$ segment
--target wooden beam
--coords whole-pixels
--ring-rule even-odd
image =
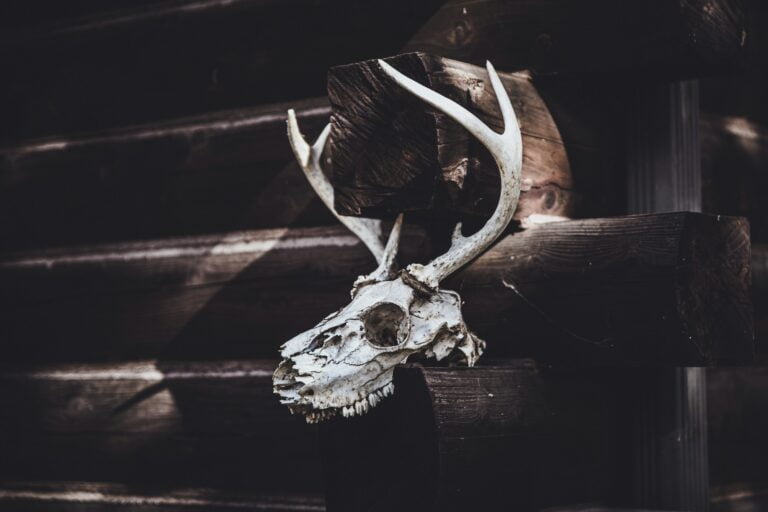
[[[567,510],[570,503],[591,503],[596,508],[627,505],[626,486],[629,476],[626,445],[626,400],[616,382],[631,380],[634,371],[599,370],[581,371],[558,371],[540,367],[530,361],[512,360],[474,368],[398,367],[395,372],[396,395],[365,416],[321,425],[321,443],[328,476],[327,503],[329,510],[345,511],[366,510],[442,511],[467,510],[541,510],[550,507]]]
[[[132,512],[178,512],[195,511],[208,512],[212,510],[220,511],[267,510],[271,512],[321,512],[325,510],[323,498],[319,496],[295,494],[267,494],[255,492],[241,492],[219,489],[185,489],[179,490],[137,489],[135,485],[124,485],[112,483],[71,482],[17,482],[5,483],[0,489],[0,506],[20,512],[90,512],[109,511]]]
[[[0,248],[4,249],[93,243],[302,225],[332,224],[335,220],[316,197],[295,161],[287,140],[285,124],[287,108],[294,108],[308,137],[316,137],[329,120],[330,109],[325,98],[307,100],[210,114],[201,116],[82,135],[44,139],[0,149],[0,218],[10,220],[0,223]]]
[[[248,490],[254,492],[323,492],[315,430],[306,425],[301,417],[292,417],[273,395],[271,379],[277,360],[178,363],[165,361],[147,361],[126,363],[5,366],[0,370],[0,406],[5,412],[0,419],[0,478],[4,481],[67,481],[121,482],[137,489],[168,486],[172,488],[207,487]]]
[[[99,9],[77,18],[29,26],[17,25],[0,33],[0,57],[4,63],[4,79],[0,85],[0,110],[4,113],[0,129],[0,141],[6,143],[39,136],[96,130],[254,105],[323,95],[328,67],[396,52],[440,5],[436,0],[415,3],[403,0],[389,3],[386,9],[361,8],[354,0],[261,2],[245,0],[180,0],[171,4],[159,3],[125,6],[109,10]]]
[[[6,359],[86,359],[168,356],[174,359],[271,356],[280,344],[348,302],[348,293],[355,276],[371,270],[374,261],[354,236],[339,228],[309,228],[238,233],[220,237],[206,237],[10,255],[0,259],[0,305],[5,317],[2,343]],[[444,285],[462,293],[466,322],[489,343],[488,355],[522,355],[569,363],[710,364],[752,360],[752,321],[748,294],[749,246],[747,222],[743,219],[683,213],[561,222],[541,225],[506,237]],[[400,262],[425,261],[433,251],[419,230],[406,230]]]
[[[499,184],[498,171],[492,158],[482,146],[454,121],[434,111],[393,83],[372,60],[333,68],[329,72],[328,92],[333,112],[330,145],[337,212],[348,215],[385,216],[399,212],[438,208],[461,213],[489,215],[495,207]],[[580,205],[582,215],[586,209],[577,200],[587,196],[594,213],[605,215],[612,203],[604,198],[615,195],[615,189],[603,183],[613,162],[610,150],[616,144],[601,144],[599,134],[611,122],[603,122],[607,109],[584,113],[585,96],[564,102],[564,90],[583,92],[583,86],[543,86],[541,93],[527,73],[500,74],[513,101],[523,133],[523,191],[516,218],[521,219],[535,213],[559,216],[571,216]],[[388,62],[414,79],[463,104],[496,129],[502,128],[499,110],[484,68],[421,53],[412,53],[389,58]],[[574,192],[575,178],[578,182],[580,196]],[[586,93],[586,98],[594,97],[597,92]]]
[[[533,1],[526,0],[452,0],[445,3],[411,40],[405,49],[409,51],[424,51],[481,65],[488,59],[501,69],[534,69],[539,73],[582,72],[643,74],[650,73],[657,77],[671,79],[734,70],[743,58],[743,47],[751,35],[743,1],[736,0],[652,0],[643,2],[619,3],[608,0],[588,0],[576,3],[565,0]]]

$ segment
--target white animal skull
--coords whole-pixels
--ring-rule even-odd
[[[522,158],[522,143],[518,124],[509,98],[491,64],[487,63],[490,81],[498,100],[505,125],[504,134],[494,132],[466,109],[405,76],[379,59],[379,65],[399,85],[457,121],[484,144],[495,158],[501,174],[500,200],[494,213],[482,229],[468,237],[461,236],[461,226],[457,224],[450,250],[425,265],[413,264],[398,273],[394,267],[402,222],[402,214],[397,218],[385,247],[381,242],[381,222],[377,220],[337,216],[351,231],[359,236],[379,262],[378,268],[369,275],[358,278],[353,287],[351,304],[323,319],[317,326],[293,338],[281,347],[282,361],[274,375],[274,390],[293,413],[302,413],[308,422],[318,422],[340,413],[346,416],[362,414],[394,390],[392,380],[394,368],[416,353],[439,360],[452,356],[472,367],[483,352],[485,343],[468,330],[461,313],[461,299],[456,292],[439,289],[439,282],[480,254],[502,234],[513,215],[520,195]],[[301,136],[294,112],[289,110],[288,135],[295,154],[314,189],[334,215],[332,187],[320,169],[320,157],[330,131],[330,125],[325,128],[314,146],[309,146]]]

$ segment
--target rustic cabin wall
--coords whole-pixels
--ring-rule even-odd
[[[718,367],[706,382],[700,370],[601,372],[563,369],[563,363],[721,365],[750,361],[752,354],[747,286],[748,216],[761,244],[768,225],[759,194],[768,137],[747,96],[730,95],[741,109],[720,108],[712,95],[760,87],[707,82],[703,85],[702,148],[705,211],[726,216],[679,213],[605,219],[619,214],[697,208],[695,81],[642,88],[644,94],[625,94],[638,75],[666,81],[734,70],[745,42],[759,41],[737,0],[567,1],[494,0],[363,3],[349,1],[125,0],[31,1],[0,6],[0,290],[0,509],[46,511],[275,510],[280,512],[372,509],[495,508],[575,510],[584,502],[655,507],[706,510],[706,449],[703,416],[708,413],[712,482],[719,511],[749,490],[759,497],[762,465],[743,463],[765,445],[764,377],[758,368],[743,372]],[[505,75],[525,130],[528,212],[576,218],[508,236],[448,283],[463,293],[467,320],[491,343],[484,368],[460,370],[415,366],[397,369],[398,396],[365,417],[320,430],[289,414],[271,392],[278,345],[347,302],[353,278],[372,269],[373,260],[358,240],[336,223],[304,181],[285,139],[285,109],[294,107],[308,140],[316,136],[337,108],[355,106],[366,90],[340,72],[401,51],[421,52],[421,77],[464,102],[462,79],[475,85],[475,106],[495,127],[496,118],[476,67],[490,58]],[[439,118],[421,139],[435,171],[454,179],[449,164],[478,176],[480,193],[466,195],[450,216],[414,207],[402,242],[401,263],[426,260],[446,244],[446,225],[466,213],[469,229],[483,220],[484,201],[496,191],[495,166],[463,135]],[[766,251],[752,250],[757,300],[765,300]],[[636,98],[631,126],[624,123],[627,97]],[[627,418],[639,425],[628,450]],[[338,151],[345,149],[338,118],[334,123]],[[344,155],[367,154],[348,143]],[[384,164],[402,155],[394,152],[381,157]],[[398,143],[416,142],[417,132]]]

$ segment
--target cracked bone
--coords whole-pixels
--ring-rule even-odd
[[[359,237],[377,259],[378,266],[371,274],[359,277],[354,283],[351,302],[339,311],[328,316],[313,328],[296,336],[281,346],[282,360],[274,374],[274,391],[293,414],[301,414],[312,424],[340,414],[345,417],[363,414],[394,392],[392,378],[395,367],[417,353],[439,361],[450,359],[472,367],[485,349],[485,342],[472,333],[463,320],[460,296],[455,292],[438,288],[441,281],[486,250],[505,230],[515,211],[521,187],[522,147],[520,130],[509,98],[491,63],[487,64],[490,81],[499,103],[506,130],[501,134],[496,133],[463,107],[405,76],[384,62],[378,64],[394,82],[456,121],[478,139],[493,154],[501,176],[501,190],[499,202],[492,216],[478,232],[466,237],[461,234],[461,225],[456,225],[450,250],[425,265],[412,264],[398,273],[395,267],[402,217],[398,216],[385,247],[380,241],[381,225],[379,220],[352,218],[338,215],[333,208],[333,189],[320,168],[320,157],[329,133],[328,126],[313,146],[308,145],[301,136],[294,112],[289,110],[288,135],[296,157],[314,189],[337,218]]]

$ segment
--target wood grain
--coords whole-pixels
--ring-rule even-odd
[[[169,359],[271,357],[283,341],[314,325],[328,313],[346,304],[351,283],[358,274],[369,272],[375,263],[356,238],[339,227],[240,232],[223,237],[203,237],[7,255],[0,260],[0,306],[6,319],[1,328],[5,359],[94,360],[164,356]],[[752,324],[749,296],[749,244],[745,219],[677,213],[550,223],[510,235],[444,284],[462,293],[466,323],[489,343],[488,354],[525,355],[570,363],[705,364],[749,361],[753,357]],[[419,230],[406,230],[400,262],[425,261],[436,249]]]
[[[393,83],[383,72],[374,60],[332,68],[329,73],[328,93],[333,112],[330,144],[336,209],[343,215],[384,216],[403,211],[415,211],[435,208],[464,213],[490,214],[495,207],[499,183],[498,172],[493,158],[469,133],[448,117],[433,110]],[[525,185],[515,218],[521,219],[535,213],[564,216],[573,214],[575,200],[569,156],[557,126],[545,103],[527,73],[500,75],[518,114],[523,136],[523,178]],[[497,131],[503,128],[496,98],[489,86],[487,72],[482,68],[421,53],[412,53],[389,58],[388,62],[412,78],[467,107]]]
[[[3,454],[0,469],[1,480],[120,482],[140,486],[170,489],[198,486],[268,492],[322,492],[315,430],[306,425],[302,418],[292,417],[272,393],[271,376],[277,360],[187,363],[154,361],[94,365],[72,364],[3,367],[0,371],[0,406],[6,412],[0,420],[0,442]]]
[[[568,509],[572,503],[590,503],[594,506],[620,506],[628,476],[622,426],[626,426],[622,393],[616,383],[628,375],[609,370],[582,372],[554,371],[525,360],[501,361],[475,368],[445,368],[409,366],[395,370],[395,396],[367,416],[346,421],[332,421],[321,428],[324,463],[330,468],[327,498],[328,510],[403,510],[448,511],[478,508],[485,510],[541,510],[548,507]],[[377,458],[377,465],[367,464],[371,456]]]
[[[0,248],[13,248],[99,242],[232,231],[242,229],[332,223],[333,218],[315,196],[293,158],[285,133],[286,110],[294,107],[307,137],[315,137],[329,120],[330,111],[325,100],[319,99],[260,107],[73,137],[45,139],[0,151]]]
[[[293,107],[308,138],[315,138],[329,120],[330,108],[324,98],[216,113],[190,118],[82,135],[38,140],[0,150],[0,249],[28,248],[222,232],[250,229],[334,223],[334,219],[316,197],[295,161],[286,137],[286,110]]]
[[[0,129],[0,141],[6,143],[40,136],[97,130],[222,110],[323,95],[327,67],[396,52],[439,5],[433,0],[422,2],[399,1],[390,3],[386,9],[373,9],[350,0],[318,2],[311,0],[274,1],[270,0],[182,0],[108,10],[51,23],[8,29],[0,33],[0,56],[4,63],[4,79],[0,87],[0,110],[4,113]]]

